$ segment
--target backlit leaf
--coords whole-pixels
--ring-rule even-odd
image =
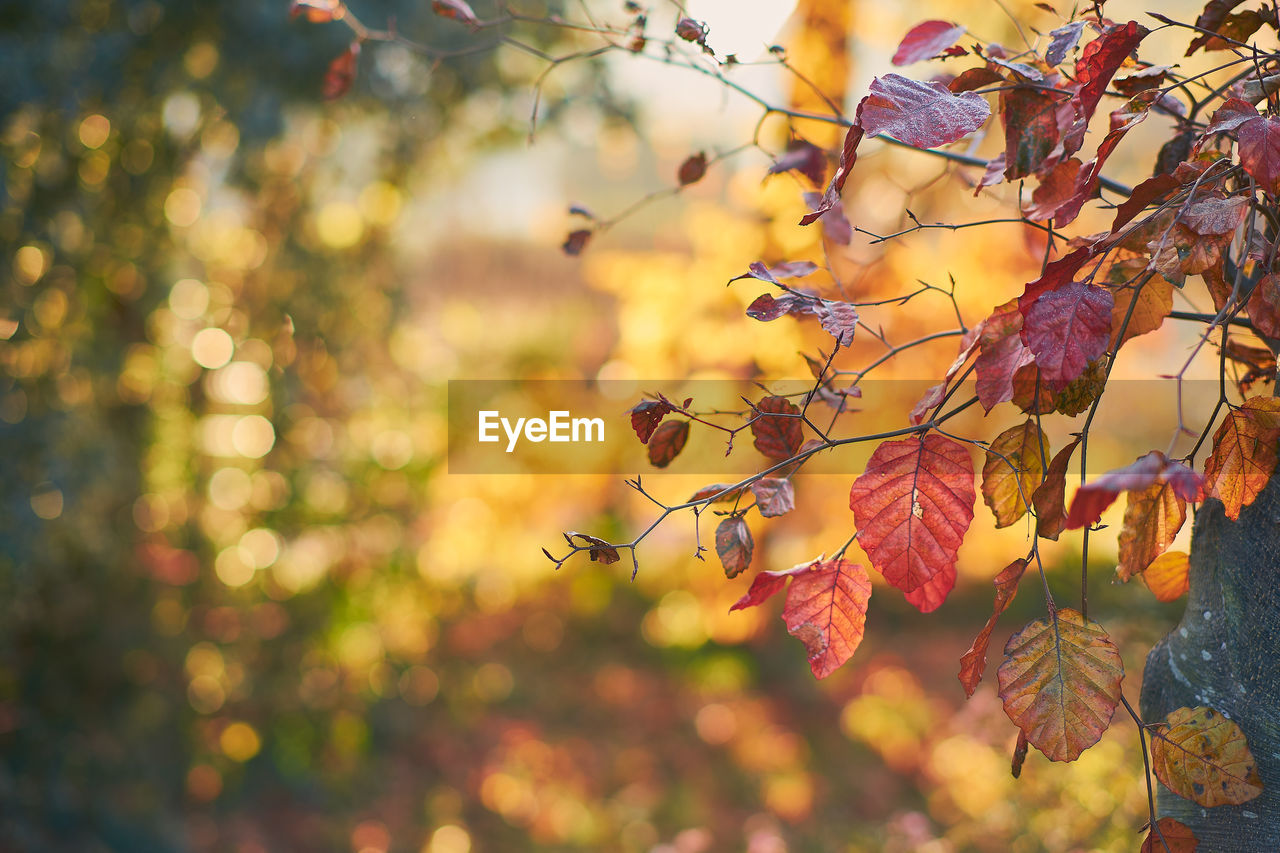
[[[1255,330],[1264,337],[1280,338],[1280,276],[1272,273],[1263,276],[1254,288],[1247,305],[1247,312]]]
[[[756,407],[761,414],[755,416],[750,425],[755,448],[765,456],[777,460],[790,459],[801,446],[803,439],[802,423],[799,417],[800,409],[783,396],[769,396],[762,399]]]
[[[1157,820],[1158,832],[1152,827],[1143,843],[1140,853],[1195,853],[1199,843],[1190,828],[1173,818],[1166,817]]]
[[[918,24],[909,31],[900,44],[891,60],[893,65],[902,66],[937,56],[961,38],[965,32],[965,27],[950,22],[938,20],[930,20]]]
[[[1081,487],[1073,498],[1066,522],[1067,529],[1076,529],[1096,523],[1104,511],[1122,491],[1143,490],[1154,484],[1167,482],[1171,485],[1175,494],[1188,501],[1202,500],[1204,495],[1204,478],[1183,464],[1170,461],[1160,451],[1152,451],[1128,466],[1111,471]]]
[[[833,336],[839,346],[847,347],[851,345],[856,331],[859,316],[855,307],[848,303],[823,300],[815,309],[815,313],[823,329]]]
[[[1187,553],[1179,551],[1166,551],[1154,560],[1142,574],[1143,580],[1159,601],[1170,602],[1178,599],[1189,590],[1189,558]]]
[[[1237,520],[1243,507],[1252,504],[1270,479],[1277,465],[1277,443],[1280,439],[1280,398],[1257,396],[1245,401],[1240,408],[1230,411],[1214,435],[1212,451],[1205,464],[1205,480],[1208,493],[1222,501],[1227,518]]]
[[[345,13],[345,8],[339,0],[293,0],[290,6],[290,16],[295,17],[303,15],[309,23],[323,23],[340,19]]]
[[[745,521],[741,517],[731,516],[723,519],[717,527],[715,535],[716,551],[728,578],[735,577],[747,568],[751,562],[754,544],[750,531]]]
[[[1135,22],[1131,21],[1126,24],[1112,26],[1097,38],[1085,46],[1075,67],[1077,82],[1081,84],[1080,92],[1076,96],[1083,108],[1083,115],[1087,124],[1113,75],[1147,34],[1148,30]]]
[[[705,500],[716,496],[710,503],[719,503],[730,502],[736,499],[742,490],[730,488],[733,484],[715,483],[703,487],[693,494],[685,503]]]
[[[1242,123],[1236,130],[1240,162],[1246,172],[1254,178],[1266,192],[1276,194],[1280,189],[1280,119],[1273,117],[1259,117]]]
[[[1005,178],[1012,180],[1034,174],[1040,170],[1057,145],[1060,133],[1058,111],[1062,103],[1062,97],[1032,86],[1019,86],[1000,92],[1000,113],[1005,131]]]
[[[762,517],[775,517],[783,515],[794,509],[794,489],[791,481],[787,479],[763,478],[751,484],[751,490],[755,498]]]
[[[1120,700],[1123,666],[1118,650],[1101,626],[1071,609],[1060,609],[1051,617],[1034,620],[1012,637],[1006,646],[1004,660],[998,670],[999,693],[1008,716],[1025,734],[1029,742],[1053,761],[1072,761],[1102,737]]]
[[[1053,457],[1046,472],[1044,480],[1033,493],[1032,500],[1037,519],[1037,534],[1041,537],[1053,540],[1057,540],[1066,523],[1065,490],[1065,478],[1070,459],[1082,439],[1076,438]]]
[[[575,547],[589,547],[588,555],[591,561],[597,561],[603,564],[611,564],[618,561],[620,557],[615,547],[602,539],[586,534],[571,531],[564,534],[568,542]]]
[[[1196,708],[1180,708],[1170,713],[1163,724],[1151,734],[1152,765],[1157,778],[1173,792],[1206,808],[1227,804],[1241,804],[1262,795],[1263,786],[1244,734],[1238,725],[1210,707],[1201,706]]]
[[[916,147],[931,148],[957,141],[982,126],[990,115],[990,108],[982,96],[969,92],[956,95],[938,82],[919,82],[894,74],[887,74],[872,81],[870,92],[858,106],[858,121],[869,135],[886,134]]]
[[[684,420],[664,422],[654,430],[647,443],[649,462],[657,468],[665,468],[681,452],[687,441],[689,434],[689,422]]]
[[[1110,288],[1114,298],[1112,314],[1110,347],[1114,347],[1137,336],[1151,332],[1159,328],[1172,309],[1173,303],[1173,285],[1162,276],[1154,275],[1133,283]],[[1124,327],[1123,339],[1118,342],[1126,315],[1130,316],[1128,325]],[[1130,315],[1128,307],[1136,296],[1136,302]],[[1140,264],[1141,259],[1134,259]]]
[[[1041,453],[1049,454],[1048,443],[1034,419],[1029,418],[1023,423],[1005,430],[990,444],[982,471],[982,493],[984,501],[995,516],[997,528],[1007,527],[1026,514],[1033,491],[1041,482],[1043,470]]]
[[[890,584],[908,594],[921,587],[942,571],[953,570],[957,551],[972,519],[974,502],[973,467],[967,447],[942,435],[930,434],[922,439],[885,440],[873,453],[864,473],[854,482],[849,498],[859,533],[859,542],[872,562]]]
[[[997,404],[1011,400],[1014,394],[1013,379],[1020,368],[1032,363],[1034,357],[1021,338],[1023,317],[1016,300],[1012,300],[996,308],[988,318],[980,338],[980,352],[975,362],[976,390],[979,401],[988,413]]]
[[[841,199],[841,193],[848,176],[857,159],[857,149],[864,135],[864,128],[855,122],[847,131],[836,171],[814,210],[802,217],[799,224],[803,226],[816,221],[833,208]]]
[[[747,316],[762,322],[768,322],[789,314],[803,315],[815,313],[816,300],[790,293],[784,293],[777,297],[766,293],[756,298],[748,307],[746,311]]]
[[[813,674],[820,679],[829,675],[852,656],[864,636],[866,610],[871,593],[871,584],[863,566],[840,559],[816,561],[779,572],[760,572],[753,581],[750,591],[731,607],[731,611],[759,605],[779,590],[789,577],[792,581],[782,614],[789,633],[804,642]]]
[[[655,430],[665,415],[673,410],[671,406],[663,401],[646,400],[639,403],[630,410],[630,421],[633,429],[642,443],[647,443]]]
[[[954,563],[943,565],[941,569],[922,585],[911,591],[904,593],[904,599],[922,613],[929,613],[939,608],[945,601],[950,592],[954,588],[958,574]]]
[[[1105,288],[1082,282],[1072,282],[1037,299],[1026,315],[1023,336],[1041,370],[1042,383],[1051,391],[1060,391],[1083,373],[1087,365],[1105,352],[1109,341],[1114,297]]]
[[[999,617],[1006,609],[1015,596],[1018,584],[1026,570],[1028,564],[1026,559],[1020,558],[1007,565],[994,579],[995,597],[992,614],[967,651],[961,656],[961,666],[958,677],[968,697],[972,696],[985,671],[989,641]]]
[[[1146,570],[1151,563],[1170,546],[1186,519],[1186,501],[1175,493],[1171,483],[1154,483],[1145,489],[1129,491],[1122,529],[1119,535],[1119,562],[1116,570],[1120,580],[1127,581],[1133,576]]]

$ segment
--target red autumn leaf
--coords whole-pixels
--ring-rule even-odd
[[[1074,282],[1059,289],[1043,294],[1031,307],[1027,314],[1022,334],[1041,371],[1041,380],[1050,391],[1060,391],[1083,373],[1088,364],[1105,353],[1110,337],[1114,297],[1105,288],[1082,282]]]
[[[1061,63],[1065,58],[1068,51],[1075,47],[1079,40],[1085,25],[1085,21],[1073,21],[1051,31],[1051,42],[1045,54],[1045,60],[1048,65],[1055,66]]]
[[[759,412],[750,423],[755,448],[765,456],[777,460],[791,459],[801,446],[803,439],[802,422],[799,417],[800,409],[783,396],[769,396],[762,399],[756,407]]]
[[[841,193],[849,173],[856,162],[858,146],[864,135],[864,128],[855,122],[849,129],[846,134],[837,169],[815,208],[801,219],[799,224],[803,226],[808,225],[820,218],[834,207],[840,200]]]
[[[1207,44],[1213,37],[1211,33],[1219,32],[1223,24],[1231,17],[1230,12],[1244,0],[1210,0],[1196,21],[1196,28],[1202,32],[1191,42],[1185,55],[1190,56],[1199,48]]]
[[[939,608],[945,601],[950,592],[954,588],[957,578],[957,572],[954,563],[943,566],[941,570],[926,582],[914,590],[904,593],[904,599],[922,613],[930,613]]]
[[[999,617],[1007,608],[1015,596],[1018,584],[1028,565],[1027,559],[1020,558],[1007,565],[993,580],[996,591],[992,614],[967,651],[960,657],[961,666],[958,677],[968,697],[972,696],[983,676],[985,669],[990,638]]]
[[[775,297],[770,294],[763,294],[755,299],[746,310],[746,315],[761,322],[768,322],[789,314],[795,314],[799,315],[816,313],[816,300],[791,293],[785,293],[779,297]]]
[[[432,0],[432,10],[439,16],[458,20],[473,28],[478,27],[479,22],[472,8],[463,0]]]
[[[987,325],[982,336],[980,351],[975,363],[976,393],[982,406],[988,413],[997,404],[1013,399],[1014,393],[1013,381],[1019,370],[1033,362],[1034,356],[1021,339],[1023,317],[1015,299],[997,308],[987,320]]]
[[[695,492],[685,503],[691,503],[711,499],[711,503],[731,502],[741,494],[742,489],[733,489],[731,484],[716,483],[704,487]]]
[[[603,564],[611,564],[618,561],[620,557],[615,547],[604,540],[585,534],[570,531],[563,534],[572,547],[589,547],[588,556],[591,561],[597,561]]]
[[[1264,190],[1274,195],[1280,192],[1280,119],[1272,117],[1260,117],[1242,123],[1236,130],[1240,162],[1246,172],[1256,180]]]
[[[1055,217],[1059,209],[1069,204],[1078,193],[1077,180],[1083,164],[1077,159],[1071,158],[1058,163],[1052,170],[1040,176],[1040,183],[1033,192],[1030,206],[1024,209],[1027,217],[1034,220],[1044,221]]]
[[[1126,106],[1111,113],[1109,132],[1099,146],[1094,159],[1080,168],[1075,177],[1074,191],[1052,214],[1055,226],[1062,226],[1075,220],[1085,202],[1097,195],[1102,168],[1123,137],[1133,126],[1145,120],[1152,102],[1143,95],[1130,100]]]
[[[1128,581],[1132,576],[1144,572],[1158,556],[1167,550],[1186,520],[1186,501],[1175,493],[1172,484],[1165,482],[1151,485],[1145,489],[1129,491],[1122,529],[1119,535],[1119,556],[1117,574],[1121,581]]]
[[[293,0],[290,7],[290,14],[293,18],[303,14],[309,23],[323,23],[340,19],[345,13],[345,8],[339,0]]]
[[[1028,418],[1025,422],[1006,430],[990,443],[983,468],[981,490],[984,500],[996,518],[996,528],[1002,528],[1013,524],[1027,512],[1033,491],[1042,480],[1043,470],[1041,453],[1048,453],[1048,443],[1034,419]]]
[[[322,89],[323,95],[326,100],[334,100],[341,97],[349,91],[355,79],[357,71],[357,60],[360,50],[360,42],[352,42],[348,48],[331,62],[324,77]]]
[[[800,565],[786,571],[758,573],[748,593],[730,608],[730,612],[758,605],[780,590],[789,577],[792,581],[782,614],[790,634],[804,642],[813,674],[819,679],[827,677],[852,656],[864,636],[866,611],[871,593],[871,585],[863,566],[838,559]]]
[[[641,402],[630,410],[630,421],[633,429],[642,443],[647,443],[654,431],[665,415],[674,410],[667,402],[647,400]]]
[[[687,158],[679,167],[677,176],[680,186],[686,186],[697,182],[705,176],[707,165],[707,159],[704,152],[700,152]]]
[[[835,338],[838,346],[849,347],[852,343],[858,322],[859,315],[855,307],[851,304],[843,302],[824,301],[816,307],[815,312],[823,329]]]
[[[1153,731],[1151,737],[1152,768],[1159,780],[1171,791],[1206,808],[1222,805],[1238,805],[1259,797],[1263,792],[1263,785],[1244,733],[1237,724],[1207,705],[1194,708],[1183,707],[1172,711],[1161,726]]]
[[[971,521],[976,497],[969,449],[955,440],[932,433],[922,439],[886,440],[875,449],[863,474],[854,482],[850,494],[850,508],[854,513],[860,543],[873,564],[892,586],[909,593],[927,584],[936,574],[954,570],[955,556]]]
[[[1173,602],[1189,591],[1189,557],[1187,553],[1179,551],[1166,551],[1154,560],[1142,574],[1142,579],[1160,602]]]
[[[918,24],[909,31],[900,44],[891,60],[893,65],[902,66],[933,58],[958,41],[965,32],[965,27],[950,22],[938,20],[930,20]]]
[[[820,148],[807,141],[798,139],[793,141],[788,147],[787,151],[771,165],[766,174],[772,175],[790,171],[795,171],[805,176],[815,185],[821,185],[825,177],[827,161],[825,152]]]
[[[1238,98],[1233,97],[1224,102],[1213,114],[1204,135],[1229,132],[1237,129],[1246,122],[1259,117],[1259,114],[1254,106]]]
[[[1129,222],[1150,204],[1162,201],[1181,184],[1171,174],[1161,173],[1138,184],[1128,198],[1118,206],[1111,228],[1113,233],[1118,232],[1121,227]]]
[[[729,282],[747,278],[752,278],[782,287],[781,278],[795,278],[804,277],[811,274],[821,268],[816,264],[809,261],[795,261],[780,263],[771,268],[761,262],[757,261],[749,264],[748,272],[731,278]]]
[[[1030,86],[1021,86],[1000,92],[1000,114],[1005,130],[1005,162],[1004,177],[1012,180],[1039,172],[1058,143],[1060,133],[1058,111],[1062,103],[1061,96]]]
[[[1004,83],[1004,77],[992,68],[988,66],[980,66],[966,70],[953,79],[948,85],[949,90],[956,94],[983,88],[998,83]]]
[[[1033,493],[1032,500],[1037,520],[1037,535],[1052,540],[1057,540],[1066,523],[1065,490],[1065,480],[1068,466],[1073,452],[1080,443],[1081,439],[1077,438],[1054,456],[1046,472],[1044,480]]]
[[[943,401],[952,381],[977,348],[979,341],[988,321],[984,320],[981,324],[965,333],[962,337],[958,354],[940,382],[929,388],[909,413],[908,420],[913,426],[922,423],[927,413]]]
[[[687,441],[689,434],[689,422],[682,420],[662,423],[652,433],[647,443],[649,460],[652,465],[658,468],[665,468],[681,452]]]
[[[1228,519],[1237,520],[1243,507],[1251,505],[1269,481],[1277,465],[1277,443],[1280,439],[1280,398],[1257,396],[1245,401],[1241,407],[1230,411],[1214,435],[1212,451],[1205,463],[1205,483],[1208,494],[1222,501]]]
[[[590,229],[579,229],[571,232],[562,246],[562,250],[568,255],[573,256],[579,256],[594,233]]]
[[[1081,87],[1076,97],[1082,108],[1082,113],[1087,124],[1112,77],[1149,31],[1133,20],[1125,24],[1112,26],[1096,39],[1085,46],[1075,67],[1077,81]]]
[[[1158,483],[1169,483],[1177,496],[1189,501],[1203,500],[1204,478],[1183,464],[1173,462],[1158,451],[1152,451],[1128,466],[1110,471],[1079,489],[1073,498],[1066,522],[1066,529],[1076,529],[1096,523],[1105,509],[1124,491],[1142,490]]]
[[[1165,81],[1172,66],[1149,66],[1141,70],[1113,80],[1113,86],[1123,94],[1130,97],[1144,91],[1161,86]]]
[[[1256,285],[1247,303],[1247,312],[1255,330],[1264,337],[1280,338],[1280,277],[1273,273],[1267,273]]]
[[[751,562],[754,544],[749,528],[741,517],[731,516],[723,519],[717,527],[715,535],[716,550],[727,578],[735,577],[747,568]]]
[[[751,484],[751,489],[762,517],[776,517],[784,515],[794,509],[794,487],[789,479],[763,478]]]
[[[1198,842],[1191,829],[1174,818],[1166,817],[1158,820],[1156,824],[1159,830],[1151,828],[1138,853],[1196,853]]]
[[[1123,665],[1117,648],[1103,628],[1075,611],[1064,607],[1047,618],[1032,621],[1009,640],[1005,648],[1005,658],[997,672],[1000,693],[1007,716],[1020,728],[1030,743],[1053,761],[1072,761],[1103,736],[1120,701]]]
[[[1039,297],[1045,293],[1059,289],[1073,281],[1075,275],[1084,264],[1093,257],[1097,250],[1091,245],[1078,247],[1070,253],[1046,265],[1042,274],[1039,278],[1025,286],[1024,292],[1018,299],[1019,310],[1025,316]]]
[[[1204,236],[1233,234],[1244,221],[1249,207],[1249,200],[1243,197],[1235,197],[1223,198],[1210,197],[1200,199],[1181,210],[1178,217],[1178,222],[1192,232],[1198,235]]]
[[[869,135],[885,134],[919,148],[931,148],[955,142],[982,126],[990,115],[990,107],[982,96],[968,91],[957,96],[938,82],[918,82],[893,73],[873,79],[869,93],[858,106],[858,122]]]

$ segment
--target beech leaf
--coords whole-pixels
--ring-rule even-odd
[[[1114,297],[1105,288],[1081,282],[1073,282],[1063,287],[1040,296],[1027,312],[1023,336],[1041,370],[1042,383],[1051,391],[1060,391],[1083,373],[1088,365],[1105,352],[1110,338]]]
[[[1004,660],[998,670],[999,693],[1007,715],[1023,732],[1029,742],[1053,761],[1072,761],[1098,741],[1108,727],[1121,696],[1120,686],[1124,672],[1119,652],[1103,628],[1075,611],[1063,608],[1050,617],[1032,621],[1007,641]]]
[[[1033,418],[1028,418],[1024,423],[1005,430],[990,444],[982,471],[982,493],[984,501],[995,516],[997,529],[1006,527],[1014,523],[1026,513],[1034,490],[1041,483],[1043,472],[1041,452],[1048,454],[1048,443]]]
[[[352,42],[347,49],[333,60],[328,67],[324,78],[322,87],[323,97],[327,100],[335,100],[346,94],[350,89],[356,77],[357,71],[357,60],[360,50],[360,42]]]
[[[1262,794],[1263,786],[1244,734],[1238,725],[1210,707],[1200,706],[1195,708],[1180,708],[1171,712],[1164,723],[1151,734],[1152,765],[1157,778],[1171,791],[1206,808],[1222,805],[1237,805],[1254,799]]]
[[[938,573],[954,572],[956,553],[971,522],[975,500],[972,462],[966,446],[950,438],[931,433],[922,439],[885,440],[874,451],[863,474],[855,480],[850,493],[850,508],[854,513],[860,543],[872,563],[892,585],[908,594],[930,582]]]
[[[463,0],[432,0],[432,10],[439,16],[458,20],[473,28],[478,26],[479,22],[472,8]]]
[[[1186,520],[1186,501],[1175,493],[1172,484],[1160,481],[1142,490],[1129,490],[1122,529],[1119,535],[1119,562],[1116,570],[1121,581],[1128,581],[1132,576],[1144,572],[1159,555],[1165,552]]]
[[[787,479],[763,478],[751,484],[751,489],[762,517],[775,517],[783,515],[794,509],[794,490],[792,482]]]
[[[647,444],[654,431],[665,415],[673,410],[668,403],[660,401],[647,400],[639,403],[630,410],[630,418],[631,426],[642,443]]]
[[[852,344],[859,317],[857,310],[851,303],[824,301],[816,307],[814,312],[818,318],[822,328],[835,338],[838,346],[848,347]]]
[[[868,94],[858,106],[858,122],[869,135],[886,134],[916,147],[931,148],[955,142],[981,127],[990,115],[990,107],[982,96],[969,92],[956,95],[940,83],[914,81],[896,74],[888,74],[873,80]]]
[[[676,420],[660,424],[652,433],[647,443],[649,461],[654,467],[665,468],[679,455],[686,443],[689,435],[689,422],[684,420]]]
[[[1277,443],[1280,439],[1280,398],[1257,396],[1245,401],[1241,407],[1230,411],[1214,435],[1212,451],[1205,463],[1205,481],[1208,494],[1221,500],[1228,519],[1237,520],[1243,507],[1251,505],[1271,478],[1277,463]]]
[[[1236,130],[1240,162],[1246,172],[1256,180],[1264,190],[1274,195],[1280,190],[1280,119],[1273,117],[1258,117],[1242,123]]]
[[[741,493],[742,489],[731,489],[732,484],[716,483],[703,487],[694,493],[685,503],[690,503],[715,497],[710,503],[721,503],[734,501]]]
[[[938,20],[930,20],[918,24],[909,31],[900,44],[891,60],[893,65],[902,66],[935,57],[957,42],[965,33],[965,27],[950,22]]]
[[[996,591],[992,614],[967,651],[960,657],[961,667],[958,677],[968,697],[972,697],[985,671],[989,641],[999,617],[1007,608],[1015,596],[1017,587],[1028,565],[1027,559],[1020,558],[1007,565],[993,580]]]
[[[618,561],[620,557],[615,547],[602,539],[586,534],[571,531],[564,534],[567,541],[574,547],[589,546],[588,556],[591,561],[597,561],[603,564],[611,564]],[[576,543],[575,540],[583,540]]]
[[[815,185],[822,185],[825,176],[827,161],[825,152],[817,146],[804,140],[796,140],[789,145],[787,151],[771,165],[766,174],[772,175],[790,171],[796,171],[808,178]]]
[[[1142,574],[1143,580],[1158,600],[1164,602],[1173,602],[1189,591],[1189,557],[1187,553],[1179,551],[1166,551],[1154,560]]]
[[[789,633],[804,643],[813,675],[820,679],[827,677],[852,656],[864,636],[866,611],[871,593],[870,580],[862,566],[839,559],[817,561],[780,572],[763,571],[757,574],[748,593],[731,607],[731,611],[759,605],[783,587],[789,577],[792,581],[782,614]]]
[[[735,577],[747,568],[751,562],[754,544],[749,528],[741,517],[731,516],[723,519],[717,527],[715,534],[716,551],[727,577],[731,578]]]
[[[1037,519],[1037,535],[1052,540],[1057,540],[1066,523],[1065,490],[1065,479],[1070,459],[1082,439],[1076,438],[1054,456],[1046,472],[1044,480],[1033,492],[1032,499]]]
[[[1154,827],[1149,831],[1139,853],[1196,853],[1198,842],[1191,829],[1176,819],[1167,817],[1157,820],[1158,833]]]
[[[1187,501],[1200,501],[1204,495],[1204,478],[1183,464],[1170,461],[1160,451],[1152,451],[1128,466],[1111,471],[1081,487],[1073,498],[1066,522],[1067,529],[1076,529],[1096,523],[1105,509],[1124,491],[1143,490],[1157,483],[1170,483],[1175,494]]]
[[[804,226],[816,221],[833,208],[840,202],[842,190],[849,174],[857,159],[857,149],[864,135],[863,127],[855,122],[847,131],[836,171],[814,210],[802,217],[799,224]]]
[[[803,431],[799,408],[784,397],[778,396],[769,396],[762,399],[756,406],[759,413],[750,423],[755,448],[765,456],[777,460],[786,460],[792,458],[803,443]]]

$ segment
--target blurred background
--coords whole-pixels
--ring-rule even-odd
[[[993,575],[1028,548],[1025,525],[994,533],[981,505],[960,558],[961,584],[939,612],[922,617],[876,579],[865,643],[843,670],[818,684],[773,604],[728,614],[749,583],[695,558],[692,518],[673,517],[641,546],[641,572],[576,559],[557,572],[539,551],[570,529],[627,540],[653,519],[653,507],[612,475],[448,473],[448,379],[602,379],[635,381],[637,394],[680,379],[799,379],[827,337],[814,324],[753,322],[742,311],[766,287],[723,283],[755,260],[828,259],[834,274],[812,284],[865,302],[955,280],[957,304],[970,325],[1022,289],[1044,248],[1017,224],[840,247],[797,225],[809,185],[793,174],[760,180],[788,139],[786,123],[703,75],[663,64],[659,47],[549,64],[536,55],[433,14],[425,0],[349,0],[357,20],[461,56],[436,60],[396,43],[365,43],[350,92],[326,102],[325,72],[353,39],[349,25],[289,16],[289,0],[50,0],[37,4],[0,1],[0,246],[0,849],[18,851],[655,851],[1067,851],[1136,849],[1147,808],[1135,732],[1124,718],[1074,765],[1051,765],[1034,751],[1018,781],[1008,771],[1015,735],[988,680],[965,702],[957,662],[990,612]],[[1063,20],[1030,2],[873,3],[868,0],[723,0],[688,5],[717,52],[743,61],[733,78],[773,103],[822,110],[806,78],[837,102],[855,103],[913,23],[939,15],[968,24],[973,39],[1017,46]],[[976,177],[927,157],[867,144],[844,199],[851,219],[877,234],[904,227],[904,206],[926,221],[1010,216],[1017,188],[968,192]],[[754,529],[756,570],[785,568],[841,547],[852,531],[847,476],[800,476],[798,512]],[[1124,649],[1129,696],[1136,697],[1143,655],[1181,612],[1137,586],[1113,586],[1114,540],[1093,542],[1090,607]],[[595,235],[580,259],[560,252],[576,203],[607,219],[674,181],[682,160],[735,151],[679,197],[660,199]],[[929,292],[903,310],[866,312],[894,342],[955,325],[949,300]],[[598,37],[528,21],[498,31],[552,57],[599,46]],[[1137,341],[1116,375],[1142,376],[1186,351],[1186,333],[1169,327]],[[937,379],[956,351],[949,338],[880,369],[879,378]],[[1116,177],[1140,181],[1169,129],[1154,118],[1132,134]],[[623,2],[529,3],[528,16],[630,23]],[[1050,582],[1066,602],[1079,595],[1079,537],[1050,550]],[[1011,631],[1044,610],[1038,587],[1028,585],[995,630],[993,658]],[[647,484],[673,503],[707,483],[676,465]],[[1143,56],[1181,56],[1186,35],[1149,38]],[[655,1],[648,26],[665,40],[679,12]],[[820,146],[838,143],[836,129],[804,121],[794,128]],[[858,368],[885,351],[864,338],[840,362]],[[990,436],[1022,419],[1008,404],[990,415]],[[967,64],[906,69],[917,78]]]

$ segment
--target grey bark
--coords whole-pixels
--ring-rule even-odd
[[[1169,712],[1181,707],[1211,706],[1237,723],[1244,731],[1265,787],[1262,796],[1239,806],[1204,808],[1159,786],[1157,808],[1160,817],[1173,817],[1190,827],[1199,841],[1198,853],[1251,853],[1280,850],[1280,479],[1277,475],[1235,523],[1226,518],[1222,504],[1215,499],[1206,500],[1195,519],[1190,555],[1190,589],[1181,623],[1152,649],[1147,660],[1141,696],[1141,716],[1148,723],[1160,722]]]

